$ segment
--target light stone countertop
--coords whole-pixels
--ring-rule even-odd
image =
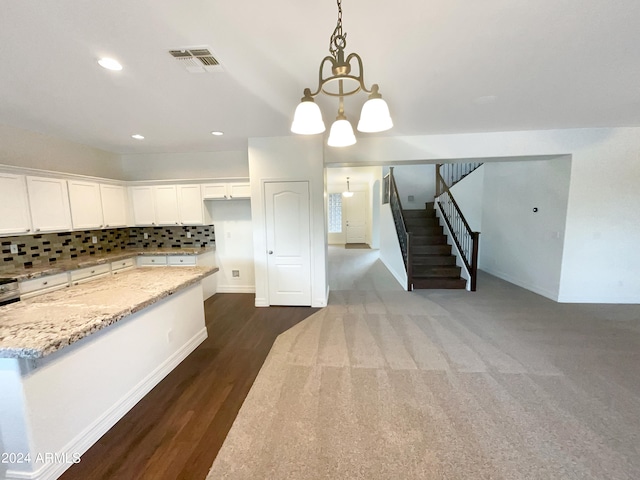
[[[202,247],[198,248],[138,248],[122,250],[114,252],[91,255],[84,255],[76,258],[60,260],[50,264],[25,268],[0,268],[0,277],[8,278],[12,278],[18,281],[22,281],[65,272],[73,270],[140,256],[186,255],[199,255],[210,251],[214,251],[216,247]]]
[[[126,317],[174,293],[198,282],[205,277],[217,271],[217,267],[141,267],[113,275],[39,296],[23,301],[0,307],[0,358],[41,358],[113,324]]]

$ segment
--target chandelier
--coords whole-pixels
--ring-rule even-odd
[[[379,85],[373,84],[369,90],[365,85],[362,58],[356,53],[350,53],[345,59],[346,35],[342,30],[342,0],[337,0],[338,12],[337,24],[330,38],[329,50],[331,55],[325,57],[320,64],[317,89],[313,92],[308,88],[304,88],[304,95],[296,109],[291,129],[293,133],[306,135],[322,133],[326,130],[320,109],[313,98],[322,93],[339,99],[338,113],[335,121],[331,126],[328,142],[328,146],[341,147],[355,144],[356,140],[353,129],[344,112],[344,97],[356,94],[361,91],[369,94],[368,99],[363,106],[357,128],[361,132],[371,133],[384,131],[392,128],[393,124],[388,107],[379,92]],[[327,64],[331,66],[331,75],[324,77]],[[352,71],[352,64],[357,67],[357,76]]]

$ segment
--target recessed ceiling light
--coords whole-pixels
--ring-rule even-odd
[[[135,139],[140,140],[144,139],[145,137],[139,134],[135,134],[130,136]]]
[[[115,59],[109,58],[102,58],[98,60],[98,64],[104,68],[107,69],[111,70],[118,71],[123,69],[122,65],[117,61]]]
[[[212,131],[211,134],[215,136],[221,136],[225,134],[221,131]]]

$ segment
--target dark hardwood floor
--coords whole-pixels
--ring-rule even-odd
[[[60,478],[64,480],[132,479],[170,479],[199,480],[205,478],[241,406],[277,336],[318,310],[307,307],[280,307],[254,308],[254,294],[217,294],[205,302],[206,320],[209,337],[91,448],[82,457],[81,462],[73,466]]]

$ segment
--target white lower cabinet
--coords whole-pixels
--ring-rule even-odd
[[[167,257],[167,264],[170,266],[196,266],[196,256],[179,255],[171,256],[171,255]]]
[[[154,255],[152,256],[139,256],[137,259],[137,266],[167,266],[167,257],[162,255]]]
[[[136,262],[134,258],[130,258],[124,260],[116,261],[111,263],[111,270],[114,275],[134,268],[136,267]]]
[[[74,270],[70,272],[70,281],[72,285],[76,285],[80,284],[110,275],[111,273],[111,264],[101,264],[95,266]]]
[[[67,287],[69,284],[69,275],[66,271],[65,273],[56,274],[20,282],[19,287],[22,300],[28,299],[41,294],[47,293]]]

